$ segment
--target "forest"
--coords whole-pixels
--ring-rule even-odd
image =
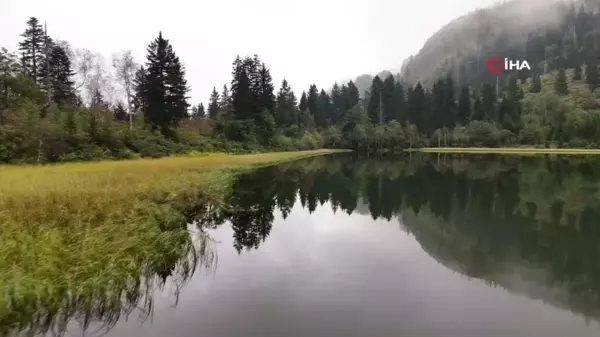
[[[400,150],[424,147],[506,147],[510,146],[594,148],[600,146],[600,120],[598,60],[600,53],[600,13],[591,5],[582,4],[577,8],[573,4],[559,6],[560,24],[529,31],[526,43],[518,47],[510,45],[502,35],[489,33],[491,42],[485,52],[503,57],[520,56],[532,65],[532,71],[494,74],[465,66],[450,69],[433,81],[411,82],[415,72],[382,78],[375,76],[368,90],[361,94],[355,82],[335,83],[329,88],[318,88],[314,84],[297,96],[285,78],[276,91],[269,67],[257,56],[237,56],[233,62],[231,83],[212,90],[207,105],[189,102],[185,66],[175,52],[174,47],[161,33],[148,44],[146,61],[139,65],[129,50],[113,55],[110,72],[101,55],[73,47],[66,41],[54,40],[37,18],[32,17],[26,23],[18,51],[13,52],[3,49],[0,53],[0,162],[16,163],[152,157],[199,152],[248,152],[323,148],[348,148],[360,151]]]

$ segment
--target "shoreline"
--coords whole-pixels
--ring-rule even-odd
[[[436,153],[445,153],[468,154],[529,154],[533,155],[540,154],[575,155],[600,155],[600,149],[565,148],[482,148],[473,147],[471,148],[455,148],[449,147],[447,148],[423,148],[408,150],[404,150],[407,152]]]

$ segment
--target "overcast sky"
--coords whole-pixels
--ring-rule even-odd
[[[330,87],[334,81],[350,78],[365,73],[376,73],[384,69],[398,69],[404,58],[417,52],[429,36],[454,18],[477,8],[488,6],[498,0],[308,0],[296,1],[274,0],[161,0],[105,0],[96,2],[77,0],[0,0],[0,46],[16,52],[27,19],[31,16],[47,21],[49,34],[55,39],[68,40],[74,48],[85,48],[104,54],[107,58],[115,52],[130,48],[139,62],[145,60],[145,47],[162,30],[163,36],[171,41],[175,51],[186,66],[188,82],[191,88],[191,103],[206,102],[214,85],[219,89],[230,82],[232,62],[237,55],[258,54],[270,69],[277,86],[285,76],[298,94],[313,82],[319,87]]]

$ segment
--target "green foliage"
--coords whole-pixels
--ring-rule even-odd
[[[566,75],[565,70],[566,69],[562,68],[558,71],[557,75],[554,88],[556,93],[563,96],[568,94],[568,88]]]

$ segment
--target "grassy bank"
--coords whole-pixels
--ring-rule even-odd
[[[224,196],[236,173],[254,167],[334,152],[327,150],[308,151],[243,155],[217,155],[87,163],[76,163],[42,166],[0,166],[0,288],[3,292],[0,298],[0,335],[31,320],[44,321],[49,313],[53,314],[62,310],[66,297],[84,307],[97,306],[97,296],[113,296],[115,306],[126,287],[133,284],[139,287],[139,277],[173,269],[179,258],[186,255],[192,247],[186,228],[185,202],[215,201]],[[190,271],[191,266],[184,263],[183,268]]]
[[[435,153],[462,153],[469,154],[467,153],[482,154],[550,154],[573,155],[600,154],[600,149],[586,149],[564,148],[457,148],[450,147],[446,148],[425,148],[415,149],[416,152]]]

